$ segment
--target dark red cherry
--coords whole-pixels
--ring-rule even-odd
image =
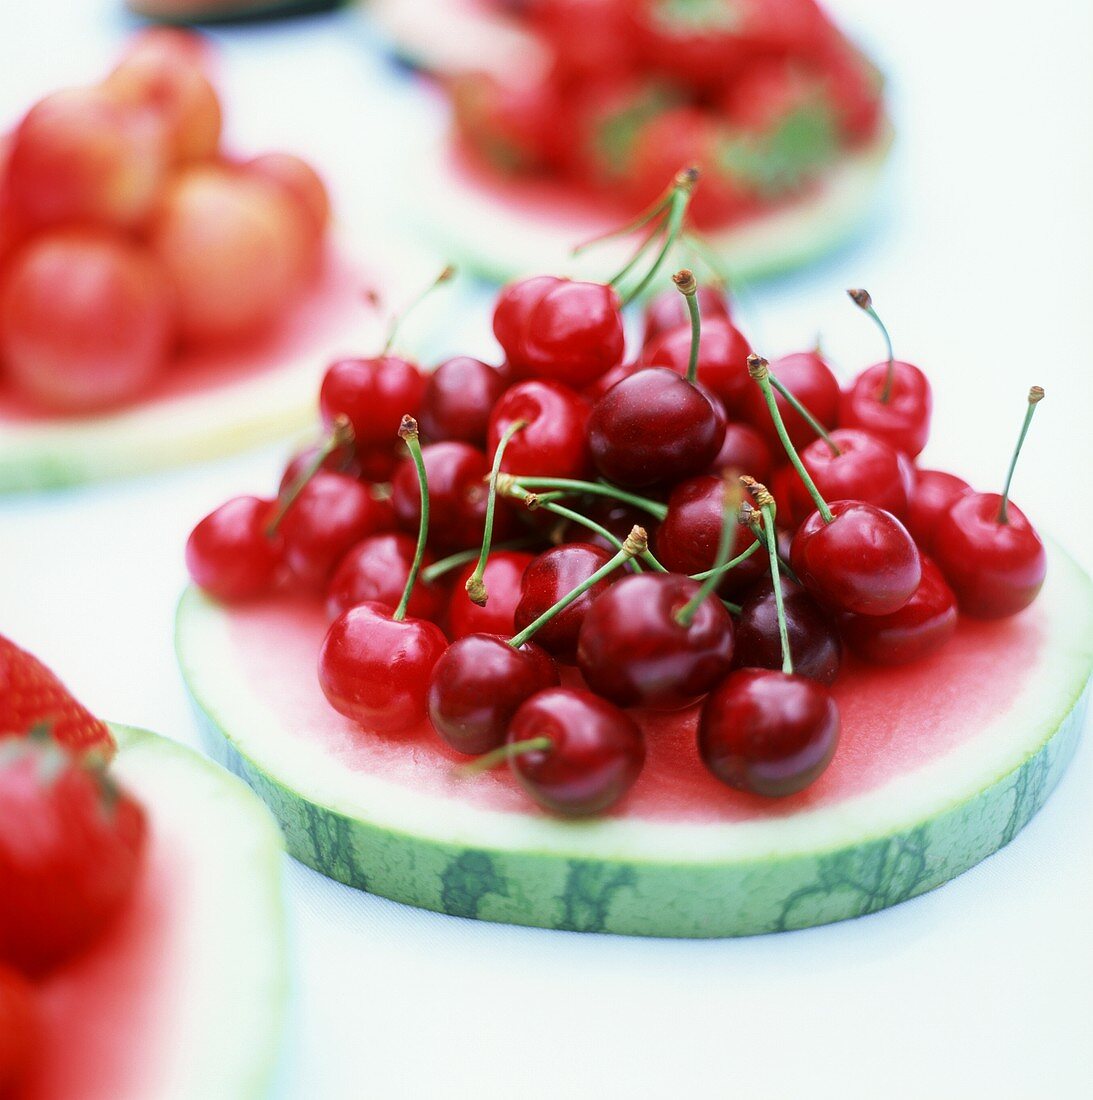
[[[840,729],[839,711],[828,690],[815,680],[777,670],[741,669],[731,675],[712,692],[702,708],[698,738],[699,753],[707,769],[717,778],[734,789],[769,797],[782,797],[799,792],[816,780],[829,765],[837,746]]]
[[[389,502],[376,497],[368,486],[347,475],[320,470],[303,488],[282,519],[279,530],[284,546],[284,560],[293,576],[306,588],[322,591],[343,557],[352,546],[368,536],[390,530],[393,526],[393,514]]]
[[[595,404],[588,422],[588,438],[593,460],[601,475],[622,486],[637,488],[673,482],[704,471],[717,455],[724,440],[726,420],[719,402],[698,385],[693,385],[671,369],[646,368],[619,382]]]
[[[495,311],[494,331],[517,375],[550,379],[579,389],[621,362],[624,349],[624,332],[619,298],[613,288],[604,284],[560,279],[547,284],[535,278],[526,292],[511,287],[503,291]]]
[[[829,503],[833,521],[826,524],[819,512],[812,513],[796,532],[791,547],[791,565],[798,578],[814,598],[834,609],[872,615],[886,615],[898,610],[911,598],[921,580],[920,555],[906,528],[890,513],[860,501],[842,500]]]
[[[477,562],[472,562],[457,573],[452,585],[445,618],[449,637],[456,639],[473,634],[496,634],[509,637],[516,631],[514,615],[521,593],[521,582],[527,568],[534,558],[531,554],[514,551],[493,551],[488,558],[483,578],[488,594],[486,606],[479,606],[472,602],[466,593],[465,584],[475,570]]]
[[[783,576],[782,583],[783,601],[793,667],[796,674],[829,685],[835,681],[841,665],[841,645],[835,623],[801,586]],[[748,593],[735,620],[734,667],[781,670],[783,661],[774,588],[768,575],[767,580],[758,582]]]
[[[730,321],[715,317],[702,323],[697,375],[697,380],[720,400],[728,416],[735,419],[747,413],[746,397],[752,387],[746,367],[747,357],[751,350],[749,343]],[[663,335],[643,352],[643,359],[651,366],[667,367],[681,375],[686,375],[689,362],[692,335],[690,325],[684,324]]]
[[[889,615],[869,616],[846,614],[840,617],[840,631],[849,649],[860,658],[875,664],[896,665],[918,661],[942,648],[955,632],[958,617],[956,599],[937,566],[929,558],[922,556],[922,580],[909,601],[897,611]]]
[[[322,643],[319,656],[319,683],[327,699],[337,711],[370,732],[397,733],[420,723],[425,717],[428,682],[434,667],[448,645],[440,628],[430,621],[413,618],[396,620],[389,605],[369,602],[351,608],[334,619]]]
[[[324,423],[329,429],[338,415],[345,415],[351,423],[358,451],[380,450],[387,453],[397,441],[397,434],[403,415],[417,416],[425,390],[425,378],[415,364],[397,356],[386,355],[367,359],[346,359],[335,362],[326,371],[320,388],[320,407]]]
[[[859,500],[885,510],[901,518],[906,513],[907,501],[905,481],[898,454],[884,441],[868,433],[853,429],[838,429],[829,434],[840,453],[835,455],[825,440],[817,439],[800,451],[800,457],[821,495],[828,500]],[[814,507],[811,497],[800,478],[790,479],[789,513],[794,522],[800,522],[811,513]]]
[[[993,619],[1014,615],[1033,602],[1044,582],[1047,563],[1044,545],[1026,516],[1011,501],[1008,505],[1008,522],[999,522],[1002,498],[1000,494],[971,492],[958,498],[939,521],[932,541],[933,557],[955,593],[961,611],[976,618]]]
[[[843,394],[840,405],[839,422],[842,426],[863,429],[884,440],[894,448],[903,451],[913,458],[921,452],[928,438],[932,408],[931,388],[925,374],[912,364],[896,360],[893,364],[892,385],[888,400],[883,402],[882,397],[888,372],[888,362],[877,363],[863,371]]]
[[[392,532],[369,537],[354,545],[342,559],[328,585],[326,604],[329,616],[333,619],[349,608],[365,602],[381,603],[394,610],[399,604],[414,558],[416,539],[408,534]],[[412,617],[439,621],[446,605],[447,589],[442,583],[428,584],[420,575],[411,595],[407,611]],[[435,557],[426,550],[422,564],[423,570],[435,562]]]
[[[443,552],[468,549],[481,544],[487,506],[490,462],[484,453],[465,443],[452,441],[430,444],[422,448],[429,489],[430,505],[429,546]],[[392,503],[396,521],[404,531],[417,533],[420,521],[420,488],[416,468],[411,460],[407,459],[400,464],[392,483]],[[494,513],[494,537],[501,541],[515,529],[515,514],[502,503]]]
[[[209,595],[224,602],[242,601],[260,596],[272,588],[283,559],[282,538],[268,535],[268,528],[274,514],[275,502],[252,496],[240,496],[226,501],[198,523],[188,538],[185,551],[186,567],[193,582]]]
[[[514,619],[516,631],[521,631],[571,591],[590,577],[610,560],[615,553],[587,543],[568,543],[547,550],[532,561],[524,573]],[[586,613],[596,599],[605,592],[616,577],[612,574],[600,581],[535,632],[535,640],[544,649],[558,659],[570,663],[575,660],[578,635]]]
[[[838,425],[841,391],[837,380],[828,365],[817,351],[789,354],[770,363],[770,371],[824,427],[830,430]],[[780,454],[782,446],[772,421],[761,390],[753,385],[747,392],[747,418],[764,436],[770,445]],[[775,399],[790,438],[796,447],[801,448],[816,439],[816,432],[780,393],[775,392]]]
[[[650,299],[643,312],[643,346],[648,347],[669,332],[690,324],[688,307],[682,295],[675,288],[662,291]],[[703,325],[717,318],[731,321],[731,311],[728,299],[722,290],[710,283],[698,286],[697,299]]]
[[[546,737],[551,747],[516,754],[508,759],[512,773],[531,798],[546,809],[565,816],[586,816],[607,810],[626,794],[638,777],[644,764],[645,748],[640,729],[634,721],[616,707],[588,692],[554,687],[535,694],[520,706],[510,724],[506,742],[512,744]]]
[[[942,518],[956,500],[972,491],[970,485],[962,479],[948,472],[932,470],[918,470],[909,500],[905,524],[922,551],[931,552],[934,534]]]
[[[493,407],[507,386],[507,380],[501,371],[477,359],[461,356],[442,362],[428,377],[418,419],[422,434],[427,442],[457,441],[466,443],[480,449],[485,447],[489,418]]]
[[[775,453],[760,433],[751,425],[740,422],[732,422],[727,425],[724,442],[711,467],[712,472],[719,474],[729,471],[749,475],[761,482],[766,482],[773,466],[773,453],[781,454],[780,444]]]
[[[492,454],[501,438],[514,422],[524,420],[527,424],[510,439],[503,458],[502,470],[530,476],[549,476],[580,479],[588,475],[592,469],[587,440],[589,406],[586,400],[568,387],[556,382],[533,380],[518,383],[507,390],[496,404],[490,418],[487,450]]]
[[[688,626],[680,623],[677,617],[701,586],[685,576],[647,572],[621,578],[599,597],[587,611],[579,636],[577,662],[589,688],[618,705],[676,709],[689,705],[706,693],[730,670],[733,651],[733,624],[728,612],[717,598],[709,597],[700,604]]]
[[[558,671],[550,656],[533,642],[527,642],[518,649],[512,647],[503,635],[471,634],[454,641],[439,659],[433,669],[428,688],[428,713],[434,728],[443,741],[456,751],[470,755],[478,755],[492,750],[504,743],[510,721],[521,704],[537,692],[559,684]]]

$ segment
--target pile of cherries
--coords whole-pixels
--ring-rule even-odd
[[[643,344],[627,357],[621,306],[654,277],[694,180],[685,173],[648,217],[661,250],[636,288],[539,275],[506,286],[497,298],[492,327],[505,356],[499,367],[460,356],[427,373],[393,353],[332,363],[319,394],[327,440],[289,463],[278,499],[238,496],[201,521],[190,536],[186,558],[192,578],[215,599],[239,602],[287,585],[325,600],[332,621],[319,655],[319,682],[332,705],[370,734],[395,735],[428,719],[444,743],[486,768],[504,759],[535,801],[563,815],[591,815],[612,806],[634,783],[644,763],[643,736],[634,712],[700,707],[697,751],[712,774],[732,788],[766,796],[792,795],[816,779],[832,759],[839,733],[839,713],[830,692],[847,650],[866,662],[893,665],[926,659],[951,639],[960,613],[984,619],[1014,615],[1036,598],[1047,568],[1043,544],[1022,512],[1003,494],[977,493],[955,475],[914,465],[929,432],[932,391],[918,367],[889,355],[842,387],[818,350],[797,352],[770,363],[751,352],[723,293],[684,270],[645,307]],[[851,298],[880,324],[867,293],[852,290]],[[1043,391],[1032,389],[1021,442]]]
[[[663,0],[490,0],[500,17],[515,21],[539,49],[523,51],[518,71],[464,73],[448,80],[458,144],[486,174],[507,178],[549,180],[627,209],[649,202],[683,160],[697,162],[707,179],[692,212],[698,228],[726,225],[804,193],[839,158],[874,139],[883,124],[881,77],[814,0],[708,0],[701,4],[668,3]]]
[[[98,84],[52,92],[31,107],[8,136],[0,136],[0,382],[37,409],[55,413],[86,413],[138,398],[177,365],[179,348],[219,348],[268,331],[306,289],[319,267],[330,215],[323,181],[305,161],[286,153],[269,153],[243,160],[230,157],[221,144],[222,104],[212,81],[212,60],[205,40],[189,32],[156,28],[136,36],[116,67]]]

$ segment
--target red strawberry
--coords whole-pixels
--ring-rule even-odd
[[[92,715],[74,699],[57,677],[36,658],[0,634],[0,740],[11,735],[25,735],[36,725],[48,725],[56,742],[78,751],[97,750],[108,758],[112,756],[116,746],[107,726]]]
[[[33,987],[22,975],[0,963],[0,1097],[8,1097],[23,1078],[37,1054],[40,1038]]]
[[[135,887],[147,838],[146,818],[139,804],[111,783],[100,760],[78,757],[43,732],[0,743],[0,961],[33,976],[43,973],[86,949],[121,908]]]

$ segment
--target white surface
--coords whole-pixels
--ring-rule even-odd
[[[499,927],[421,913],[336,886],[295,865],[288,866],[297,986],[294,1027],[286,1038],[283,1097],[707,1097],[1084,1097],[1093,1071],[1088,1034],[1093,957],[1088,913],[1093,897],[1093,748],[1087,735],[1070,772],[1046,808],[1009,848],[938,892],[856,922],[775,937],[733,942],[640,941]],[[880,356],[878,341],[841,290],[864,283],[888,318],[899,352],[929,370],[938,395],[935,432],[927,457],[991,488],[1000,480],[1030,382],[1047,388],[1014,489],[1017,501],[1089,568],[1093,565],[1088,494],[1093,213],[1093,84],[1086,56],[1093,32],[1093,8],[1083,0],[985,6],[969,0],[838,3],[892,72],[901,135],[886,219],[864,248],[748,297],[749,331],[769,355],[824,334],[825,348],[849,371]],[[0,526],[20,547],[0,564],[0,628],[54,664],[89,705],[112,718],[197,741],[169,649],[172,608],[183,581],[181,549],[190,525],[223,497],[274,485],[281,453],[274,450],[122,486],[0,502]],[[407,105],[351,15],[222,32],[231,115],[254,148],[271,143],[311,153],[334,173],[343,203],[379,156],[397,181],[401,150],[412,138]],[[59,83],[95,75],[124,26],[107,0],[10,2],[0,7],[0,120],[12,119],[29,97]]]

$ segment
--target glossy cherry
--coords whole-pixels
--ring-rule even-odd
[[[351,607],[367,602],[381,603],[393,610],[398,604],[408,579],[414,557],[415,540],[403,532],[388,532],[363,539],[345,554],[329,582],[326,595],[326,608],[332,619]],[[422,576],[413,589],[407,609],[408,615],[437,622],[441,620],[447,603],[448,587],[441,579],[431,584]],[[421,564],[426,570],[436,559],[426,550]]]
[[[523,576],[519,600],[515,609],[516,630],[522,630],[607,563],[615,553],[587,543],[577,542],[564,544],[550,549],[537,556],[529,565]],[[571,663],[575,660],[578,635],[588,609],[608,588],[614,578],[607,577],[598,582],[536,632],[535,639],[540,646],[559,660]]]
[[[594,403],[614,386],[618,382],[643,368],[644,364],[639,361],[629,361],[622,363],[603,374],[590,385],[583,388],[581,392],[590,402]]]
[[[493,453],[502,437],[515,422],[524,421],[526,426],[509,441],[502,466],[503,471],[520,474],[578,478],[586,477],[592,469],[587,440],[589,406],[586,400],[571,389],[557,382],[533,380],[518,383],[507,390],[496,404],[490,417],[487,451]]]
[[[642,345],[648,348],[666,334],[689,324],[688,310],[685,303],[676,291],[670,289],[662,291],[650,298],[643,312]],[[731,311],[728,299],[723,291],[715,285],[706,284],[699,287],[697,293],[698,303],[704,324],[716,318],[731,320]],[[686,369],[686,358],[682,364]]]
[[[500,370],[472,357],[459,356],[440,363],[427,379],[420,410],[419,422],[423,436],[428,442],[459,441],[480,449],[485,448],[490,412],[508,384],[505,374]]]
[[[712,688],[730,669],[733,650],[733,624],[728,612],[716,597],[704,598],[687,626],[677,618],[701,587],[698,583],[678,574],[642,573],[621,578],[599,597],[587,611],[579,634],[577,663],[590,689],[619,705],[677,709],[691,704]]]
[[[641,370],[618,383],[594,405],[588,424],[588,438],[593,460],[601,475],[621,486],[637,488],[669,483],[700,473],[713,462],[724,440],[726,422],[721,404],[699,385],[692,384],[673,370],[658,367]]]
[[[461,637],[452,643],[434,666],[428,687],[428,713],[434,728],[443,741],[458,752],[473,755],[489,752],[504,743],[509,724],[519,705],[539,691],[559,684],[558,670],[548,654],[533,642],[526,642],[517,649],[509,644],[505,635],[476,633]]]
[[[697,380],[720,400],[730,418],[737,418],[747,413],[746,399],[750,384],[744,362],[751,349],[747,340],[729,320],[715,316],[708,319],[703,318],[697,373]],[[645,349],[642,359],[650,366],[667,367],[679,374],[686,375],[690,355],[691,327],[685,323],[663,335]]]
[[[922,579],[911,599],[895,613],[881,616],[843,615],[839,621],[841,634],[849,649],[857,656],[871,663],[886,665],[898,665],[918,661],[942,648],[955,632],[958,617],[956,598],[936,565],[925,555],[922,559]]]
[[[956,500],[972,491],[968,483],[955,475],[944,471],[930,470],[917,470],[913,486],[910,492],[905,524],[922,551],[930,553],[935,532],[942,518]]]
[[[699,755],[710,772],[729,787],[767,797],[781,797],[797,793],[813,782],[826,769],[836,750],[840,729],[838,709],[828,690],[815,680],[778,670],[750,668],[735,671],[712,692],[701,709],[698,738]]]
[[[320,408],[324,423],[330,427],[338,415],[344,415],[351,422],[359,451],[377,450],[387,453],[393,451],[397,443],[397,434],[403,414],[417,415],[424,395],[426,380],[416,364],[397,356],[385,354],[377,357],[344,359],[334,362],[326,371],[320,387]]]
[[[711,467],[712,473],[721,474],[728,471],[749,475],[760,481],[765,481],[771,471],[773,463],[773,453],[771,447],[757,429],[743,422],[732,422],[727,425],[724,442]]]
[[[191,578],[203,591],[217,599],[227,602],[247,600],[264,594],[272,588],[283,561],[283,544],[280,535],[271,536],[268,531],[276,506],[274,501],[252,496],[240,496],[225,502],[198,523],[188,538],[185,551],[186,567]]]
[[[798,675],[829,685],[836,679],[841,665],[841,644],[834,620],[812,599],[804,589],[787,578],[781,577],[783,602],[794,672]],[[783,659],[774,589],[768,573],[768,578],[755,584],[743,600],[740,613],[735,619],[734,667],[781,670]]]
[[[490,554],[485,567],[483,580],[488,592],[488,601],[483,607],[472,602],[466,592],[466,582],[475,571],[475,562],[469,563],[454,576],[445,616],[448,636],[455,640],[473,634],[494,634],[510,636],[516,631],[515,611],[521,595],[522,580],[533,559],[531,553],[497,550]]]
[[[509,767],[517,780],[534,801],[546,809],[565,816],[586,816],[602,812],[616,804],[632,787],[644,765],[645,747],[640,729],[632,719],[612,704],[588,692],[563,688],[551,688],[533,695],[519,707],[510,725],[506,743],[516,745],[543,737],[550,746],[509,756]]]
[[[787,355],[771,363],[770,372],[829,431],[838,425],[841,393],[838,381],[818,350]],[[780,442],[761,392],[757,387],[749,386],[746,395],[746,417],[763,435],[771,447],[780,448]],[[816,432],[780,393],[776,393],[776,400],[786,429],[795,447],[804,447],[816,439]]]
[[[33,1072],[33,1068],[43,1055],[43,1031],[36,986],[20,973],[0,962],[0,1096],[15,1096],[21,1092],[20,1086]]]

